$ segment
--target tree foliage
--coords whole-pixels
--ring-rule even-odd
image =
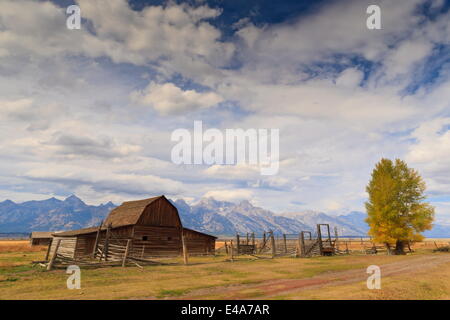
[[[423,239],[421,232],[431,229],[434,218],[434,208],[428,203],[424,202],[425,198],[424,193],[426,187],[425,183],[417,171],[408,167],[404,161],[397,159],[394,161],[387,159],[382,159],[376,165],[372,173],[371,180],[366,188],[369,198],[366,204],[366,208],[368,215],[366,221],[370,227],[369,234],[373,237],[374,241],[388,244],[395,243],[397,253],[403,252],[403,244],[407,241],[419,241]]]

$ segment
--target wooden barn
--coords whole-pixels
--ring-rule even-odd
[[[70,231],[54,234],[54,241],[50,248],[50,256],[54,251],[60,238],[60,245],[57,251],[59,255],[75,259],[86,257],[101,257],[106,251],[106,260],[110,254],[120,256],[131,239],[127,255],[144,259],[156,257],[180,256],[183,252],[183,235],[188,254],[214,254],[216,237],[183,227],[176,207],[164,196],[160,196],[142,200],[125,202],[118,207],[112,210],[101,226]]]
[[[51,243],[53,236],[51,235],[55,232],[40,232],[34,231],[36,232],[32,232],[30,236],[30,243],[32,246],[43,245],[48,245]]]

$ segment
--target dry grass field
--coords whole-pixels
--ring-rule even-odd
[[[191,257],[189,266],[183,264],[119,268],[82,269],[80,290],[70,290],[66,288],[67,275],[63,269],[47,272],[42,267],[31,265],[32,260],[42,260],[45,254],[45,247],[30,247],[28,242],[12,242],[0,241],[0,299],[450,299],[450,253],[434,253],[430,250],[426,249],[404,256],[370,255],[358,255],[323,257],[304,259],[293,258],[255,259],[249,256],[243,256],[232,262],[225,261],[226,257],[222,255],[214,257]],[[382,290],[369,290],[366,286],[366,269],[370,264],[382,267]]]
[[[30,244],[28,240],[0,240],[0,253],[13,252],[39,252],[44,251],[44,252],[48,249],[44,246],[30,246]]]

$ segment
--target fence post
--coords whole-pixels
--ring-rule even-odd
[[[53,242],[53,238],[52,238],[49,243],[46,254],[45,259],[45,261],[48,261],[49,255],[51,248],[51,246]]]
[[[187,265],[188,263],[188,251],[186,242],[184,234],[184,231],[182,231],[182,240],[183,252],[183,256],[184,264]]]
[[[98,245],[100,237],[101,228],[103,223],[103,221],[101,221],[97,231],[95,242],[92,254],[92,256],[95,260],[95,258],[97,254]]]
[[[50,261],[47,267],[47,269],[49,272],[52,268],[54,263],[57,256],[57,252],[59,248],[61,240],[62,239],[58,239],[56,243],[55,249],[53,253]]]
[[[233,242],[231,239],[230,250],[230,262],[231,260],[233,263],[234,259],[233,261],[234,257],[234,254],[233,249],[234,251],[233,246]]]
[[[225,251],[228,256],[229,251],[228,248],[227,241],[225,241]]]
[[[326,224],[327,228],[328,236],[328,240],[331,247],[331,240],[332,242],[331,237],[330,228],[329,224]]]
[[[321,229],[320,224],[317,224],[317,229],[318,241],[319,245],[320,255],[323,255],[323,247],[322,240]]]
[[[287,251],[287,245],[286,234],[283,234],[284,248],[284,252],[286,255]]]
[[[127,243],[123,259],[122,263],[122,267],[125,267],[126,265],[126,261],[129,251],[130,245],[132,240],[128,238]]]
[[[105,261],[108,261],[108,256],[109,244],[109,240],[111,228],[112,224],[110,223],[107,228],[106,234],[104,247],[103,249],[103,253],[105,257]],[[101,262],[101,258],[102,258],[101,256],[100,260]]]
[[[256,254],[255,237],[255,234],[256,233],[252,232],[252,236],[251,237],[252,239],[253,253]]]
[[[339,242],[338,235],[337,227],[334,227],[335,235],[335,250],[339,251],[339,245],[338,240]]]
[[[300,234],[300,238],[301,244],[300,242],[301,248],[300,246],[301,250],[301,256],[305,256],[306,251],[305,242],[304,236],[304,232],[302,231]]]
[[[267,232],[263,231],[263,239],[258,252],[261,253],[265,247],[266,245],[266,233]]]
[[[274,258],[276,254],[276,248],[274,234],[272,230],[270,230],[271,235],[271,239],[272,253],[272,258]]]
[[[237,250],[237,255],[241,254],[240,253],[240,238],[239,234],[236,234]]]

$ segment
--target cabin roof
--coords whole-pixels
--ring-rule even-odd
[[[41,239],[52,238],[52,234],[57,232],[45,232],[35,231],[31,233],[31,238],[36,239]]]
[[[163,195],[159,196],[141,200],[132,201],[128,201],[117,207],[111,211],[106,219],[103,224],[104,229],[110,224],[114,228],[122,226],[133,225],[137,224],[138,221],[147,206],[153,202],[161,198],[165,198]]]
[[[199,234],[205,236],[212,238],[217,239],[217,237],[212,235],[201,232],[191,229],[183,227],[184,230],[187,230],[191,232]]]
[[[90,228],[85,228],[74,230],[62,232],[55,233],[51,234],[54,236],[63,237],[70,237],[74,236],[87,234],[94,233],[98,231],[98,227],[88,227]]]

